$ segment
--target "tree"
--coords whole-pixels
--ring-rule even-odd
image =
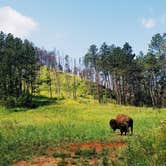
[[[73,76],[73,99],[75,99],[76,101],[77,95],[76,93],[77,87],[76,83],[77,85],[76,81],[77,69],[76,65],[76,61],[74,58],[74,63]]]
[[[71,72],[69,59],[69,55],[66,55],[65,58],[65,79],[66,85],[65,83],[66,89],[68,96],[72,96],[71,95],[70,92],[71,94],[70,85],[70,78],[69,73]]]
[[[109,68],[110,66],[109,61],[108,57],[109,59],[109,55],[114,46],[108,46],[105,42],[101,45],[99,53],[98,67],[99,65],[100,75],[102,80],[102,84],[104,88],[104,92],[103,93],[103,89],[101,86],[102,90],[99,92],[103,94],[99,95],[102,96],[106,99],[103,100],[107,100],[107,98],[109,91],[108,91],[111,86],[110,85],[110,77]]]
[[[166,86],[165,82],[166,78],[166,34],[157,34],[153,36],[150,44],[149,45],[149,52],[146,56],[145,59],[146,61],[145,66],[146,72],[145,76],[147,76],[147,87],[148,87],[152,102],[152,105],[155,106],[165,106],[166,104],[163,99],[166,98],[163,96],[166,96]]]
[[[11,34],[5,35],[2,31],[0,34],[0,80],[0,99],[8,106],[31,106],[32,102],[32,97],[35,92],[36,88],[36,79],[38,67],[37,66],[37,59],[35,50],[33,44],[26,40],[24,42],[20,39],[15,37]]]
[[[100,103],[102,99],[100,85],[100,79],[99,74],[100,70],[99,65],[99,56],[98,49],[96,45],[91,45],[90,48],[89,48],[87,53],[84,58],[84,62],[85,66],[89,68],[89,71],[93,73],[92,75],[91,73],[91,78],[92,76],[91,80],[95,82],[95,83],[96,84],[94,89],[92,89],[93,94],[96,99],[96,96],[98,100]],[[90,84],[93,86],[94,84]]]

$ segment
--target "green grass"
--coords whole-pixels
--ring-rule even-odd
[[[10,165],[13,161],[17,161],[22,159],[29,160],[33,156],[39,156],[46,153],[44,152],[50,147],[56,147],[59,143],[68,142],[74,142],[99,141],[109,141],[118,142],[120,138],[123,141],[135,140],[140,134],[145,136],[160,125],[161,120],[165,119],[166,115],[165,109],[157,109],[136,107],[126,106],[122,106],[111,104],[98,104],[93,101],[89,104],[81,103],[81,98],[79,101],[75,101],[68,99],[70,100],[55,101],[57,103],[46,106],[42,106],[35,109],[14,112],[13,110],[8,110],[3,107],[0,108],[0,140],[1,144],[0,149],[0,160],[2,163],[1,165]],[[132,136],[123,137],[117,136],[118,130],[115,134],[109,127],[109,122],[110,118],[114,118],[118,113],[123,113],[133,117],[134,121],[134,135]]]
[[[65,85],[64,73],[60,74],[62,88],[60,97],[53,93],[53,99],[49,99],[49,87],[44,83],[46,78],[46,70],[43,66],[41,73],[42,72],[41,80],[44,81],[40,87],[40,97],[33,98],[36,108],[33,109],[19,108],[8,109],[4,107],[0,106],[0,166],[8,166],[17,161],[22,160],[31,161],[33,157],[39,156],[48,155],[47,150],[52,148],[52,156],[56,157],[57,156],[64,158],[70,156],[70,154],[55,150],[60,148],[58,147],[63,147],[64,145],[76,142],[88,142],[92,141],[107,142],[127,142],[127,148],[123,148],[119,150],[115,149],[118,153],[122,154],[116,159],[120,162],[112,163],[112,165],[132,165],[130,166],[139,165],[162,165],[166,147],[165,142],[166,125],[164,122],[161,126],[161,122],[166,118],[166,109],[156,109],[143,107],[121,106],[114,104],[99,104],[91,98],[93,97],[87,95],[86,86],[85,82],[82,83],[81,79],[77,78],[78,87],[77,92],[78,97],[76,101],[72,100],[72,96],[69,97],[65,90]],[[124,113],[130,116],[134,119],[134,136],[119,136],[120,131],[113,132],[109,126],[109,120],[120,113]],[[76,158],[73,162],[79,162],[78,158],[93,156],[98,156],[93,150],[86,150],[78,149]],[[102,161],[102,165],[109,165],[108,155],[104,153],[100,155]],[[85,161],[80,161],[87,165],[87,158]],[[65,165],[65,160],[63,160],[61,165]],[[54,82],[52,82],[52,88],[54,88]]]

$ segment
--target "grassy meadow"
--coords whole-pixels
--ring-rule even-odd
[[[43,84],[41,87],[41,93],[43,97],[40,96],[35,99],[39,106],[33,109],[18,108],[8,109],[2,106],[0,108],[0,166],[19,165],[33,165],[35,158],[44,156],[45,160],[54,160],[54,165],[132,165],[130,166],[139,165],[145,166],[154,165],[165,165],[166,143],[165,142],[166,130],[166,109],[156,109],[145,107],[122,106],[109,103],[99,104],[90,97],[78,97],[76,101],[68,98],[56,98],[50,99],[47,86]],[[133,118],[134,122],[134,135],[120,136],[120,131],[113,132],[109,126],[109,120],[120,113],[127,114]],[[84,93],[81,90],[86,88],[81,84],[80,93]],[[38,160],[36,165],[42,165]]]
[[[165,138],[163,137],[159,138],[158,133],[160,136],[159,126],[161,126],[161,122],[166,116],[165,109],[139,108],[141,107],[122,106],[111,104],[98,104],[92,101],[81,100],[77,101],[67,100],[60,100],[62,101],[57,101],[53,104],[47,106],[37,107],[39,108],[24,111],[20,109],[12,110],[1,107],[0,112],[0,139],[1,143],[0,156],[1,165],[9,165],[20,160],[30,160],[35,156],[47,155],[47,148],[52,148],[52,155],[55,153],[59,153],[56,147],[63,146],[68,143],[87,142],[91,141],[108,142],[124,142],[130,145],[130,149],[126,148],[122,148],[121,155],[118,160],[123,160],[129,164],[133,165],[132,160],[135,164],[138,162],[137,157],[137,150],[143,150],[142,154],[138,153],[142,159],[142,157],[147,158],[146,153],[149,154],[148,149],[155,157],[159,157],[155,151],[160,149],[162,153],[166,152],[163,149],[165,145],[164,140],[163,143],[158,141]],[[119,113],[124,113],[134,118],[134,136],[120,136],[119,131],[113,132],[109,126],[109,120],[117,115]],[[126,154],[124,150],[130,150],[132,153],[127,152]],[[130,161],[129,157],[136,157]],[[149,162],[144,160],[143,160],[139,162]],[[153,157],[150,153],[148,157]],[[119,162],[116,160],[115,164]]]

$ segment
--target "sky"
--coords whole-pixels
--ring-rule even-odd
[[[99,47],[104,41],[109,45],[114,44],[117,46],[121,46],[128,41],[137,55],[140,51],[147,52],[148,46],[153,35],[166,32],[166,0],[0,0],[0,29],[6,33],[11,33],[18,37],[24,39],[26,38],[33,42],[36,46],[50,50],[59,50],[61,54],[67,54],[74,58],[84,56],[91,44],[95,44]]]

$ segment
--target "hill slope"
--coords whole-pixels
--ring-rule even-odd
[[[21,108],[9,109],[0,106],[0,165],[7,166],[15,163],[15,165],[32,165],[36,163],[36,165],[46,164],[53,165],[98,165],[108,165],[112,164],[117,165],[162,165],[164,160],[163,156],[165,144],[165,122],[161,123],[166,117],[166,109],[156,109],[140,107],[124,106],[113,104],[99,104],[89,96],[79,97],[74,101],[71,96],[66,97],[64,88],[65,84],[63,82],[61,90],[62,96],[54,100],[54,98],[51,101],[48,105],[39,106],[38,108],[25,110]],[[120,136],[119,131],[113,132],[109,126],[109,120],[120,113],[124,113],[130,116],[134,119],[134,135]],[[45,68],[41,77],[42,83],[40,87],[40,94],[45,97],[39,97],[39,101],[44,100],[50,101],[49,96],[49,88],[45,82],[46,79]],[[80,83],[77,94],[81,96],[83,88],[86,88],[85,84],[78,78],[77,78]],[[61,76],[64,80],[64,72]],[[52,97],[57,97],[56,95]]]

